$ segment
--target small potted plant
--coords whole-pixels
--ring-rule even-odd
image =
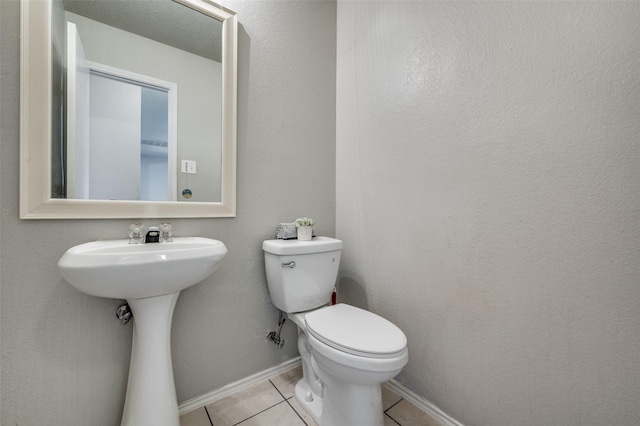
[[[310,241],[312,238],[312,230],[315,223],[314,219],[304,217],[303,218],[299,218],[295,220],[295,224],[297,232],[297,239],[304,241]]]

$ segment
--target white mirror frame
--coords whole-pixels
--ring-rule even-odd
[[[236,13],[207,0],[174,0],[222,22],[223,63],[222,74],[222,139],[221,202],[162,202],[107,200],[63,199],[51,198],[52,80],[51,0],[21,0],[21,95],[20,116],[21,120],[20,153],[20,218],[25,219],[89,219],[112,218],[185,218],[208,217],[236,217],[236,145],[237,123],[237,18]]]

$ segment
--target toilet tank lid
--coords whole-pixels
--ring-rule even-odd
[[[340,250],[344,247],[342,241],[334,238],[320,236],[308,241],[303,241],[295,239],[287,240],[278,239],[270,240],[265,240],[262,245],[262,249],[267,252],[277,255],[290,255],[305,254]]]

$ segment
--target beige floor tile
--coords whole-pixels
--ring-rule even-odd
[[[185,414],[180,417],[180,426],[211,426],[208,416],[204,408],[200,408]]]
[[[304,423],[287,402],[283,401],[283,402],[246,420],[239,424],[239,426],[304,426]]]
[[[300,405],[295,398],[295,397],[288,399],[288,401],[301,418],[302,417],[307,424],[307,425],[312,426],[318,426],[318,425],[313,419]]]
[[[440,423],[412,404],[403,399],[385,413],[402,426],[441,426]]]
[[[384,426],[398,426],[399,424],[389,417],[390,416],[385,415],[384,418]]]
[[[266,380],[234,394],[226,397],[206,406],[213,424],[217,426],[229,426],[240,422],[266,409],[275,405],[285,400],[268,380]]]
[[[296,383],[302,378],[302,365],[297,366],[299,367],[295,367],[282,373],[272,377],[270,379],[273,384],[283,395],[287,399],[293,396]]]
[[[388,388],[386,384],[382,384],[381,389],[382,387],[382,391],[383,409],[385,411],[402,399],[402,398],[394,392],[389,388]]]

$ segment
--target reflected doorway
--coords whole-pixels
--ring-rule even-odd
[[[127,71],[88,61],[84,58],[80,40],[76,37],[75,58],[68,58],[67,77],[68,112],[67,133],[67,198],[84,199],[164,201],[176,201],[176,162],[177,150],[176,115],[177,85]]]

